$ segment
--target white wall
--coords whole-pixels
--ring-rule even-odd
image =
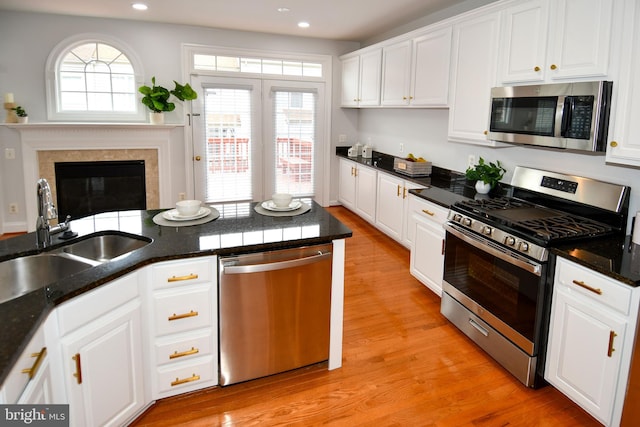
[[[492,161],[498,160],[503,163],[508,172],[502,181],[509,183],[514,168],[519,165],[571,174],[631,186],[630,207],[630,218],[640,209],[640,170],[636,168],[607,164],[603,155],[571,153],[555,150],[524,147],[492,148],[449,142],[447,141],[448,109],[360,109],[359,114],[359,123],[360,127],[359,140],[364,143],[371,137],[371,143],[375,150],[402,157],[406,156],[410,152],[417,156],[421,156],[438,166],[462,172],[466,170],[468,156],[471,154]],[[404,153],[400,152],[400,143],[404,143]],[[632,220],[628,220],[628,229],[630,229]]]
[[[276,51],[334,55],[333,82],[340,82],[340,64],[337,56],[358,49],[360,45],[354,42],[345,42],[214,29],[199,27],[119,20],[1,11],[0,16],[0,95],[9,92],[14,93],[15,101],[27,109],[30,122],[46,122],[45,87],[45,65],[48,55],[57,44],[69,37],[85,33],[98,33],[117,38],[132,48],[142,61],[146,82],[155,74],[158,81],[187,80],[188,76],[182,76],[181,45],[186,43]],[[0,126],[0,226],[0,233],[26,230],[24,210],[26,197],[35,197],[35,189],[24,188],[19,135],[15,130]],[[173,164],[172,195],[186,190],[184,137],[180,131],[172,132],[172,160]],[[333,107],[331,141],[337,141],[337,135],[343,133],[355,135],[357,127],[357,113]],[[16,160],[6,160],[4,154],[5,147],[16,149]],[[340,98],[340,84],[334,84],[332,95],[335,106]],[[20,211],[17,215],[8,213],[8,205],[13,202],[18,203]],[[167,122],[178,123],[182,119],[175,113],[167,118]],[[336,183],[332,183],[331,195],[337,194]],[[4,121],[4,114],[0,111],[0,120]]]

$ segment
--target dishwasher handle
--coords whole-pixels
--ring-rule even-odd
[[[318,251],[318,254],[307,257],[269,263],[242,265],[235,265],[233,260],[222,262],[223,270],[223,274],[242,274],[264,272],[293,268],[321,261],[332,256],[332,252],[326,252]]]

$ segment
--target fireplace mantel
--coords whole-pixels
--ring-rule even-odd
[[[159,200],[160,206],[165,206],[171,199],[171,186],[169,181],[172,175],[170,156],[170,143],[172,130],[183,125],[161,125],[117,123],[112,124],[76,123],[34,123],[32,124],[13,124],[7,126],[19,132],[21,140],[25,189],[28,195],[32,189],[35,197],[26,197],[26,215],[28,231],[34,231],[37,216],[36,185],[40,176],[38,158],[38,152],[43,151],[76,150],[111,150],[156,149],[158,154],[158,174]]]

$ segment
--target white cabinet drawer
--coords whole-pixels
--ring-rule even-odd
[[[214,273],[215,263],[211,262],[211,258],[207,257],[187,261],[181,260],[174,262],[166,262],[152,267],[152,280],[154,289],[160,289],[177,286],[184,286],[201,283],[212,282],[214,278]]]
[[[214,340],[217,341],[217,337],[213,338],[211,329],[198,330],[200,331],[189,332],[181,334],[177,337],[173,336],[160,338],[155,341],[155,348],[157,364],[162,365],[169,363],[181,362],[208,355],[213,353]]]
[[[427,201],[416,196],[412,196],[410,199],[410,211],[418,214],[419,217],[429,221],[432,221],[440,225],[444,224],[447,221],[448,209]]]
[[[155,308],[154,319],[157,336],[211,326],[213,300],[211,284],[191,286],[189,288],[163,291],[154,293],[154,306]]]
[[[562,258],[558,258],[556,269],[556,286],[560,285],[568,288],[573,292],[584,296],[591,300],[610,307],[626,315],[629,313],[632,289],[627,286],[592,270],[586,268]]]
[[[213,382],[212,386],[217,382],[215,368],[216,368],[213,357],[203,357],[195,359],[190,363],[182,363],[174,365],[162,366],[157,369],[157,375],[158,387],[157,391],[159,395],[168,394],[178,394],[197,389],[206,386],[205,382]]]

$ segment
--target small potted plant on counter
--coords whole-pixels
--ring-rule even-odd
[[[487,163],[481,156],[478,163],[474,166],[467,169],[465,173],[466,178],[473,181],[476,181],[475,187],[477,192],[481,194],[487,194],[502,178],[506,171],[499,161]]]
[[[181,101],[189,100],[193,100],[197,98],[197,94],[188,83],[181,85],[174,80],[175,88],[170,91],[164,87],[156,85],[155,75],[151,80],[152,86],[143,85],[137,90],[145,96],[140,101],[151,110],[150,115],[150,121],[154,124],[160,124],[164,123],[164,112],[169,112],[175,110],[175,104],[169,101],[171,94]]]
[[[27,123],[28,121],[28,115],[24,109],[20,106],[16,106],[15,108],[11,108],[14,110],[17,117],[17,122],[20,123]]]

